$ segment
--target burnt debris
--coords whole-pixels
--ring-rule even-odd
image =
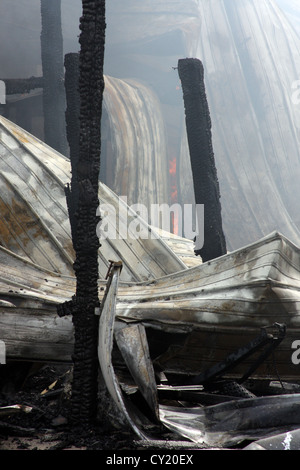
[[[222,223],[220,197],[219,185],[212,144],[211,126],[211,122],[204,81],[204,68],[202,62],[198,59],[186,58],[178,60],[178,72],[182,85],[185,111],[187,134],[193,177],[195,200],[196,204],[204,204],[204,246],[200,249],[196,249],[195,253],[201,256],[204,262],[218,257],[226,253],[226,242],[222,227]]]
[[[81,47],[79,61],[80,126],[78,162],[72,169],[73,177],[77,178],[75,184],[78,189],[78,200],[76,204],[76,231],[73,243],[76,254],[74,269],[77,281],[75,297],[72,310],[75,335],[74,353],[73,357],[74,367],[72,398],[72,411],[73,419],[83,424],[89,424],[95,419],[97,407],[97,391],[98,359],[97,355],[98,339],[98,317],[95,313],[95,308],[99,305],[98,294],[98,251],[100,243],[95,229],[101,218],[97,214],[99,204],[98,195],[98,182],[100,166],[101,138],[101,120],[104,83],[103,70],[105,39],[105,0],[82,0],[83,12],[80,22],[81,33],[79,41]],[[74,181],[71,185],[71,195],[74,185]]]
[[[2,79],[5,83],[6,87],[6,93],[7,95],[28,93],[32,90],[38,88],[43,88],[44,84],[43,77],[34,77],[34,76],[29,78],[23,79]]]

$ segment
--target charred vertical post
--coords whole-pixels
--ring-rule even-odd
[[[70,151],[70,156],[72,175],[71,185],[65,189],[73,242],[74,246],[76,245],[76,224],[77,219],[75,215],[77,210],[78,200],[78,185],[77,168],[79,157],[79,145],[80,123],[80,106],[79,83],[79,53],[70,53],[65,55],[65,81],[66,101],[67,105],[65,114],[66,118],[66,133]]]
[[[212,143],[211,122],[204,81],[204,70],[203,65],[200,60],[187,58],[178,60],[178,72],[182,84],[185,112],[188,143],[190,155],[196,204],[204,204],[204,244],[202,248],[194,252],[201,256],[204,262],[218,257],[226,253],[226,243],[222,225],[220,197],[219,185],[215,163]]]
[[[72,312],[75,335],[74,354],[74,369],[72,395],[72,409],[73,419],[78,421],[82,424],[90,424],[96,416],[98,384],[97,380],[99,367],[97,354],[99,317],[95,313],[95,309],[99,305],[98,294],[98,250],[100,246],[96,231],[100,218],[97,213],[99,203],[98,196],[98,183],[100,167],[101,137],[101,122],[104,81],[103,73],[105,38],[105,0],[82,0],[83,11],[80,21],[80,33],[79,79],[80,115],[79,153],[76,168],[78,192],[76,236],[74,242],[76,257],[74,266],[77,282],[76,289],[75,304]]]
[[[42,20],[41,43],[41,52],[43,75],[43,82],[44,86],[43,91],[44,125],[44,141],[53,148],[65,155],[67,150],[67,144],[65,130],[65,101],[64,78],[63,47],[63,42],[61,22],[61,0],[41,0],[41,16]]]

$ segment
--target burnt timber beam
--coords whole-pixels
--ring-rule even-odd
[[[41,16],[42,20],[41,43],[41,53],[44,85],[43,90],[44,130],[44,139],[47,144],[64,155],[67,153],[67,147],[65,119],[65,110],[66,106],[65,101],[64,76],[63,45],[63,40],[61,22],[61,0],[41,0]]]
[[[76,236],[73,242],[76,256],[74,264],[74,269],[76,277],[76,293],[72,309],[75,339],[73,359],[74,369],[72,395],[72,416],[74,421],[89,425],[94,420],[97,413],[98,373],[99,368],[97,352],[98,344],[98,329],[99,319],[94,310],[99,306],[98,291],[98,251],[100,244],[96,231],[100,218],[97,214],[99,204],[98,195],[98,182],[100,167],[101,137],[101,122],[104,81],[103,73],[105,38],[105,0],[82,0],[82,16],[80,20],[80,38],[79,73],[80,119],[79,148],[78,162],[76,166],[78,193]]]
[[[43,88],[44,84],[43,77],[34,77],[34,76],[29,78],[23,79],[5,79],[1,80],[4,81],[6,87],[6,91],[5,89],[7,95],[28,93],[32,90],[38,88]]]
[[[178,60],[178,72],[182,86],[184,102],[187,134],[193,179],[195,198],[196,204],[204,204],[204,244],[202,248],[194,252],[201,256],[204,262],[214,259],[226,253],[226,243],[222,225],[220,197],[219,185],[212,144],[211,125],[210,114],[206,94],[204,80],[204,69],[203,65],[199,59],[187,58]]]

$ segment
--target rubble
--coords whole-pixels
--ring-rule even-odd
[[[116,430],[102,430],[100,421],[92,438],[94,448],[103,447],[103,434],[125,436],[126,448],[150,448],[160,441],[160,446],[184,442],[183,448],[245,448],[252,442],[287,432],[295,432],[299,426],[297,413],[290,412],[298,404],[299,391],[297,362],[292,360],[298,350],[292,347],[299,337],[299,249],[283,236],[276,232],[251,245],[208,262],[189,267],[181,262],[176,250],[182,250],[182,240],[177,237],[170,238],[171,244],[167,247],[163,233],[157,232],[157,238],[150,241],[158,253],[170,253],[169,274],[136,282],[123,277],[123,268],[131,263],[131,258],[110,263],[109,273],[118,272],[119,282],[111,284],[106,275],[100,275],[98,290],[102,311],[99,337],[104,345],[100,347],[102,369],[110,372],[105,382],[116,402],[116,408],[112,410]],[[62,265],[62,272],[52,271],[3,247],[0,251],[1,339],[5,340],[8,364],[18,361],[51,363],[57,361],[70,368],[74,342],[72,320],[67,310],[75,291],[75,280]],[[39,431],[42,435],[52,429],[54,440],[59,429],[62,439],[52,446],[65,447],[77,441],[69,428],[67,408],[63,410],[61,397],[65,397],[65,390],[53,375],[39,390],[38,409],[48,408],[51,403],[56,403],[55,413],[50,412],[51,420]],[[47,179],[51,173],[51,150],[3,119],[2,136],[10,146],[10,159],[15,153],[12,146],[22,134],[22,148],[39,148],[34,167],[38,173],[38,161],[48,168]],[[14,394],[12,402],[2,400],[1,407],[20,403],[33,408],[30,413],[2,417],[2,434],[35,435],[34,421],[37,410],[30,401],[17,400]],[[131,239],[131,249],[136,248],[138,257],[146,258],[150,246]],[[59,167],[67,173],[68,162],[56,153],[55,167],[56,181]],[[100,184],[99,199],[107,197],[116,204],[117,197]],[[107,259],[114,259],[117,251],[121,252],[123,241],[115,240]],[[193,243],[186,243],[185,260],[188,253],[193,256]],[[22,394],[25,380],[20,376],[18,392]],[[13,173],[5,171],[5,165],[2,174],[14,181]],[[176,270],[172,265],[172,256],[180,268]],[[32,380],[42,372],[34,372]],[[10,126],[10,133],[3,132]],[[28,374],[28,367],[21,367]],[[56,251],[62,250],[57,243]],[[61,306],[60,316],[56,311]],[[65,191],[62,183],[61,194]]]
[[[104,3],[85,0],[81,24],[80,89],[81,93],[79,153],[74,173],[76,196],[71,209],[72,183],[67,192],[72,229],[63,223],[66,210],[64,178],[69,175],[74,160],[69,162],[5,119],[1,119],[1,180],[5,189],[0,196],[2,220],[0,226],[0,306],[1,340],[5,343],[7,364],[1,364],[0,415],[0,433],[4,436],[31,437],[53,443],[51,450],[73,447],[103,449],[107,444],[103,436],[109,436],[109,449],[113,444],[113,434],[119,442],[115,449],[155,447],[170,449],[238,449],[297,448],[300,423],[297,349],[299,333],[299,311],[300,249],[279,233],[275,232],[252,244],[227,254],[220,222],[212,233],[220,236],[220,243],[212,242],[218,253],[199,252],[203,259],[192,267],[187,266],[177,250],[184,240],[174,237],[170,246],[156,227],[149,226],[104,185],[99,184],[100,123],[103,86]],[[119,205],[119,216],[125,213],[142,224],[151,240],[105,240],[99,257],[100,241],[95,227],[101,219],[97,211],[100,200]],[[213,173],[213,187],[206,190],[210,196],[219,196],[210,139],[204,143],[206,164]],[[201,128],[198,134],[210,136],[210,121],[202,92]],[[46,383],[38,383],[38,394],[31,395],[35,379],[46,371]],[[109,272],[103,277],[98,262],[102,255]],[[114,418],[106,421],[99,414],[105,412]],[[49,377],[49,362],[56,362],[55,367]],[[43,365],[35,370],[31,369],[38,361]],[[197,171],[199,162],[190,157]],[[196,202],[203,202],[196,191]],[[51,198],[46,191],[51,184]],[[189,109],[193,103],[186,106],[188,120]],[[179,69],[182,79],[182,65],[180,61]],[[14,363],[17,359],[26,364]],[[67,382],[72,376],[72,386]]]
[[[158,231],[155,239],[142,241],[131,239],[131,252],[124,250],[124,240],[116,240],[109,246],[103,241],[107,260],[116,259],[116,252],[124,254],[120,263],[110,263],[110,269],[116,269],[120,278],[113,295],[113,310],[101,315],[101,338],[106,344],[105,368],[115,374],[107,380],[116,402],[116,409],[112,410],[118,432],[125,432],[132,446],[137,436],[148,445],[157,441],[174,442],[189,439],[191,446],[234,448],[269,435],[297,429],[297,413],[289,422],[289,408],[298,401],[298,365],[291,357],[297,357],[297,349],[292,347],[299,337],[299,249],[283,236],[275,232],[253,244],[205,263],[198,259],[192,268],[182,262],[190,256],[194,258],[193,243],[176,237],[164,238],[166,234]],[[66,368],[71,366],[74,340],[72,320],[67,308],[76,290],[75,277],[68,273],[68,264],[60,264],[60,270],[52,270],[6,248],[0,247],[1,339],[6,342],[7,363],[18,361],[53,363],[64,363]],[[62,212],[56,211],[57,222],[67,213],[63,183],[56,186],[60,173],[67,179],[70,163],[57,153],[52,157],[52,150],[1,117],[2,127],[1,140],[6,142],[7,158],[17,158],[16,149],[21,148],[25,159],[34,162],[32,168],[41,178],[45,168],[48,182],[54,173],[53,184]],[[239,429],[234,421],[227,420],[228,428],[218,430],[217,436],[203,438],[198,426],[211,426],[207,416],[215,416],[218,411],[223,417],[228,413],[243,417],[248,413],[254,424],[251,429]],[[146,260],[154,248],[159,263],[164,256],[167,261],[163,275],[155,276],[156,265],[147,263],[146,279],[137,281],[127,277],[127,268],[135,258]],[[63,392],[55,376],[40,388],[43,407],[54,401],[58,404]],[[108,308],[106,290],[110,284],[106,274],[99,274],[98,294],[103,308]],[[263,404],[263,410],[268,410],[271,425],[256,429],[255,410]],[[57,409],[57,415],[51,414],[51,426],[56,431],[67,425],[62,409]],[[100,183],[99,201],[109,200],[117,207],[118,197]],[[39,204],[34,205],[29,186],[26,195],[26,203],[43,221],[50,217],[44,210],[39,215]],[[13,185],[18,179],[16,164],[8,171],[4,158],[1,173]],[[20,412],[14,419],[6,417],[6,425],[20,426],[19,432],[26,434]],[[51,216],[53,229],[49,238],[36,232],[35,244],[56,238],[55,219]],[[56,261],[66,255],[67,237],[56,244]],[[23,231],[19,236],[19,249],[26,249],[27,235]],[[282,421],[275,405],[282,404],[287,412]],[[184,432],[173,416],[182,416],[181,423],[187,420]],[[16,428],[5,427],[8,434],[16,432]],[[7,229],[2,220],[1,231],[5,234]],[[197,436],[197,443],[190,439],[191,433]],[[20,377],[18,386],[22,388],[24,378]],[[125,204],[119,210],[129,211]],[[30,416],[36,416],[33,405]],[[16,145],[21,137],[23,146]],[[101,353],[103,367],[104,346]],[[11,406],[10,401],[0,406]],[[32,434],[32,422],[28,432]],[[13,220],[6,218],[5,224]],[[71,241],[70,226],[68,236]],[[14,402],[29,404],[18,400]]]

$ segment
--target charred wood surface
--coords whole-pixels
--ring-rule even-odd
[[[41,0],[41,13],[42,21],[41,44],[41,53],[44,83],[43,94],[44,122],[44,126],[45,142],[53,148],[65,155],[67,150],[67,143],[65,129],[65,106],[64,73],[63,48],[63,42],[61,22],[61,0]]]
[[[32,90],[38,88],[43,88],[44,83],[43,78],[44,77],[34,77],[34,76],[29,78],[23,79],[2,79],[5,83],[6,87],[6,93],[7,95],[28,93]]]
[[[221,209],[219,185],[212,144],[211,123],[210,114],[206,94],[204,80],[204,69],[200,60],[187,58],[178,60],[178,72],[182,84],[185,112],[188,143],[190,155],[196,204],[204,204],[204,244],[201,249],[195,250],[196,254],[201,255],[204,262],[218,257],[226,253],[226,243],[222,225]]]
[[[103,71],[105,36],[105,0],[82,0],[83,12],[80,22],[81,33],[79,41],[81,46],[79,60],[80,127],[78,162],[72,170],[76,175],[78,187],[78,199],[76,215],[76,235],[73,241],[76,254],[74,268],[77,283],[75,300],[72,311],[75,334],[74,357],[74,371],[72,397],[73,403],[72,412],[74,420],[84,424],[90,424],[96,416],[97,404],[97,383],[98,361],[97,353],[98,341],[98,318],[95,314],[95,308],[99,305],[98,294],[98,250],[100,245],[96,230],[100,218],[97,213],[99,203],[98,196],[98,183],[100,167],[101,137],[101,119],[104,84]]]

